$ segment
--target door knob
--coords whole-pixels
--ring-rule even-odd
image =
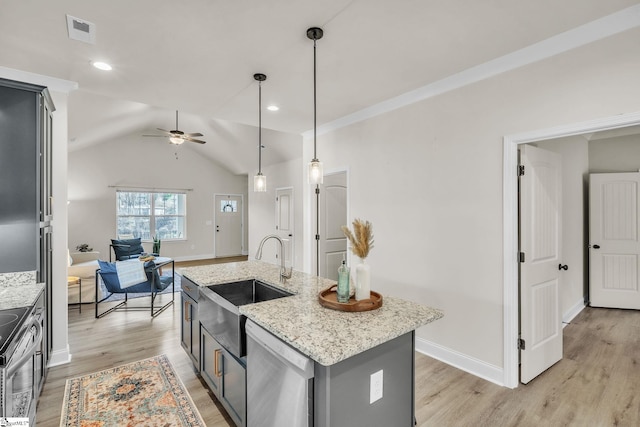
[[[564,271],[568,270],[568,265],[564,265],[560,264],[558,266],[559,270],[566,270]]]
[[[594,249],[599,249],[600,247],[600,246],[596,244],[594,245],[593,246]]]

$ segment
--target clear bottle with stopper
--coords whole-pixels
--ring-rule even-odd
[[[343,254],[342,263],[338,269],[337,301],[340,303],[346,303],[349,301],[350,293],[349,279],[350,272],[350,268],[346,264],[345,258]]]

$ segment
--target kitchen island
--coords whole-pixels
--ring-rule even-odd
[[[442,311],[390,296],[384,296],[383,305],[378,309],[359,313],[337,311],[320,306],[317,293],[335,284],[335,281],[295,271],[290,279],[280,282],[279,267],[262,261],[251,260],[243,262],[184,268],[178,272],[197,286],[204,287],[250,279],[257,279],[290,292],[294,296],[240,306],[238,311],[256,324],[291,347],[315,362],[315,378],[312,411],[316,426],[413,425],[414,391],[414,329],[443,317]],[[374,381],[379,385],[379,396],[373,396]],[[247,407],[255,403],[247,401]],[[254,374],[248,369],[247,376]],[[252,357],[249,350],[246,358]],[[265,389],[264,393],[274,393]]]

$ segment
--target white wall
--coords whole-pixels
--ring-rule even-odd
[[[443,309],[444,318],[417,331],[418,345],[437,346],[452,356],[460,356],[471,364],[480,364],[494,370],[496,382],[503,367],[503,261],[502,174],[503,136],[640,110],[640,86],[636,83],[640,70],[640,30],[632,30],[551,58],[320,136],[317,155],[327,169],[337,169],[347,163],[350,171],[350,216],[370,220],[374,226],[375,246],[369,258],[372,270],[372,289]],[[308,226],[311,193],[306,191],[305,218]],[[305,140],[303,159],[310,158],[310,144]],[[305,246],[309,246],[310,233],[305,230]]]
[[[267,177],[267,192],[259,193],[253,192],[253,176],[249,176],[249,204],[250,208],[249,215],[249,258],[253,260],[259,243],[264,236],[275,233],[276,220],[275,215],[276,211],[275,196],[277,188],[293,187],[294,207],[294,246],[293,267],[297,270],[302,270],[303,232],[302,197],[302,182],[307,178],[302,176],[301,159],[299,158],[294,160],[263,168],[263,172]],[[269,262],[279,264],[275,257],[277,247],[274,241],[270,241],[265,244],[262,260]]]
[[[187,239],[178,241],[162,241],[161,254],[178,260],[214,257],[214,194],[242,194],[247,201],[247,175],[233,175],[224,168],[200,155],[186,144],[177,148],[178,158],[174,158],[177,147],[157,140],[131,136],[82,149],[69,153],[69,246],[72,251],[78,244],[86,243],[100,252],[102,259],[108,259],[110,238],[116,238],[116,189],[109,186],[153,187],[160,189],[193,189],[187,192]],[[245,232],[243,247],[247,248],[247,237]],[[146,243],[145,248],[151,251],[151,243]],[[245,208],[245,230],[248,216]]]
[[[589,157],[588,140],[582,136],[574,136],[555,140],[551,140],[534,144],[541,148],[556,152],[562,156],[562,252],[561,261],[568,266],[568,270],[561,272],[560,292],[561,310],[564,322],[568,322],[578,309],[583,308],[587,290],[586,286],[588,275],[587,261],[588,257],[587,243],[588,237],[588,225],[585,220],[588,215],[588,187]]]
[[[618,172],[638,172],[640,169],[640,135],[630,135],[612,138],[595,140],[589,142],[589,159],[590,171],[593,173]]]

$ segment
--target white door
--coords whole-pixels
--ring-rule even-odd
[[[215,257],[223,257],[242,255],[242,218],[243,214],[242,197],[239,195],[216,195],[214,203],[215,221]]]
[[[337,280],[337,271],[342,261],[343,257],[346,257],[347,241],[340,227],[346,225],[351,226],[347,220],[347,181],[346,172],[338,173],[324,176],[324,181],[320,188],[320,220],[319,227],[320,231],[319,250],[320,255],[319,262],[319,276],[328,278],[333,280]]]
[[[562,248],[561,235],[561,159],[559,154],[527,145],[521,148],[521,164],[524,168],[524,175],[520,177],[520,244],[521,250],[520,277],[520,318],[521,356],[520,377],[521,383],[527,383],[562,358],[562,322],[559,292],[561,273],[560,269]]]
[[[276,189],[276,218],[275,233],[283,240],[285,252],[285,265],[288,267],[293,267],[294,251],[294,213],[293,188],[280,188]],[[281,262],[278,258],[277,263]],[[276,257],[278,256],[276,252]]]
[[[639,209],[640,173],[608,173],[604,174],[590,174],[590,248],[589,253],[590,273],[589,277],[590,301],[591,306],[630,309],[640,309],[640,294],[638,278],[638,261],[640,253],[640,243],[638,235]]]

